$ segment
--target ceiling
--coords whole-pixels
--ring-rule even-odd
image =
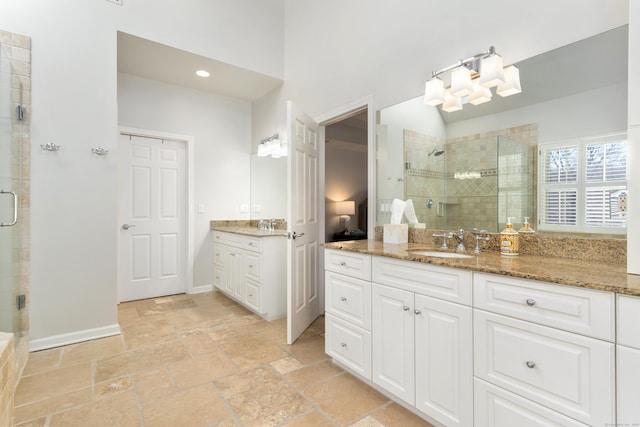
[[[170,84],[181,86],[205,92],[251,101],[257,100],[275,88],[282,84],[282,80],[168,46],[124,33],[118,31],[118,72],[125,73]],[[195,75],[195,71],[205,69],[210,73],[210,77],[204,78]]]
[[[492,101],[477,106],[465,105],[463,109],[452,113],[440,112],[445,123],[452,123],[523,107],[607,86],[626,82],[628,66],[628,24],[614,29],[530,58],[516,64],[520,71],[522,93],[503,98],[494,94]]]

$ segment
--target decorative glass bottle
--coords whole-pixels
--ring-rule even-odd
[[[511,256],[517,256],[519,252],[519,233],[513,228],[512,219],[511,217],[508,217],[506,227],[500,234],[500,251],[502,255]]]

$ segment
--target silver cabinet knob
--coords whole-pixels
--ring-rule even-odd
[[[346,302],[347,300],[347,298],[343,296],[343,298],[342,296],[340,300],[343,302]]]
[[[134,226],[136,225],[124,224],[122,226],[123,231],[124,230],[128,230],[130,228],[136,227]]]
[[[526,300],[526,304],[529,306],[533,306],[537,303],[536,302],[535,300],[530,298]]]
[[[341,347],[346,348],[347,346],[348,345],[344,342],[341,342]]]
[[[347,265],[346,262],[342,261],[339,265],[343,267]]]
[[[414,313],[417,315],[421,315],[422,314],[421,310],[416,309],[415,311],[414,309]]]
[[[410,309],[411,308],[407,306],[403,306],[403,310],[405,311],[409,311]]]
[[[526,366],[529,368],[533,369],[536,365],[534,361],[526,361]]]

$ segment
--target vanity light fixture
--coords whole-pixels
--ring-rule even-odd
[[[463,60],[459,60],[454,64],[437,71],[432,71],[432,77],[425,84],[424,104],[435,106],[442,104],[442,110],[449,112],[461,110],[463,104],[468,103],[478,105],[490,101],[492,97],[491,87],[496,87],[496,93],[503,97],[513,95],[521,92],[521,88],[518,68],[512,65],[504,68],[502,57],[496,53],[495,49],[492,45],[488,50]],[[438,77],[451,70],[451,84],[449,88],[444,88],[444,81]]]
[[[257,156],[262,157],[270,156],[273,158],[279,158],[287,155],[287,144],[280,140],[278,133],[268,138],[263,139],[258,146],[258,151]]]
[[[208,71],[204,70],[198,70],[194,73],[197,75],[200,77],[201,77],[205,78],[210,76],[210,73]]]

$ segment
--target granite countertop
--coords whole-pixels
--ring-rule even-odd
[[[214,231],[219,231],[232,233],[255,237],[259,237],[286,236],[287,230],[278,229],[271,231],[260,230],[256,227],[248,226],[226,225],[213,225],[209,228]]]
[[[328,243],[324,244],[324,248],[344,250],[373,255],[382,256],[431,264],[516,277],[631,295],[640,296],[640,275],[626,274],[626,263],[611,263],[543,256],[523,255],[512,257],[500,255],[497,251],[486,251],[476,254],[469,250],[464,252],[472,258],[449,258],[425,256],[413,254],[412,251],[441,251],[433,246],[420,243],[388,244],[375,240],[359,240]]]

